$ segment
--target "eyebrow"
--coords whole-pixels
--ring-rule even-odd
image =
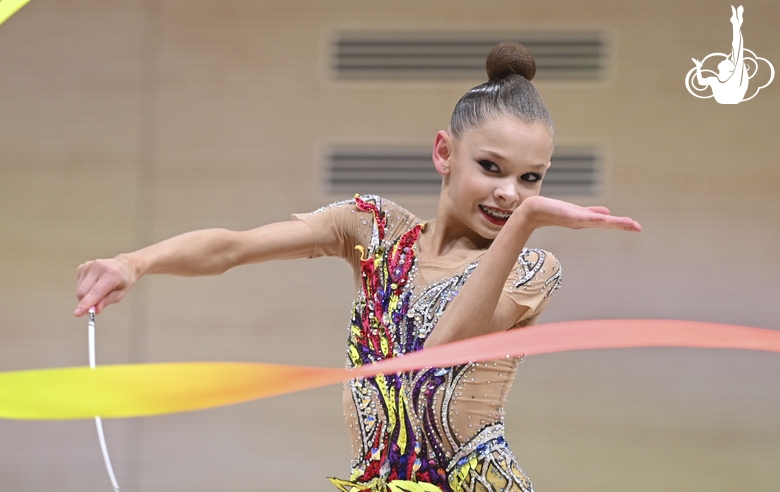
[[[492,156],[493,157],[499,160],[504,160],[505,162],[506,158],[502,155],[492,150],[485,149],[485,152]],[[543,169],[547,167],[547,163],[537,163],[539,164],[534,164],[530,165],[531,168],[538,169]]]

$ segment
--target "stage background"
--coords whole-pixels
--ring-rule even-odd
[[[348,82],[334,80],[327,71],[327,50],[338,30],[497,30],[582,29],[603,31],[609,37],[609,74],[598,82],[537,82],[555,120],[558,144],[597,143],[605,152],[608,182],[601,196],[577,201],[602,204],[642,222],[642,234],[595,231],[542,230],[531,243],[555,252],[564,266],[564,284],[541,321],[599,318],[679,318],[780,329],[780,137],[780,80],[749,101],[732,107],[693,98],[682,84],[692,59],[731,49],[728,1],[446,1],[280,0],[276,1],[134,0],[62,2],[34,0],[0,28],[0,370],[83,365],[87,363],[86,320],[73,318],[76,267],[84,261],[118,254],[196,228],[248,229],[348,197],[326,193],[321,183],[322,147],[334,142],[430,144],[464,91],[482,81]],[[716,350],[645,349],[587,352],[531,357],[522,366],[507,410],[508,440],[540,492],[773,491],[780,489],[779,355]],[[340,366],[353,285],[347,264],[324,258],[248,266],[211,279],[144,278],[123,302],[98,317],[98,363],[223,360]],[[161,417],[105,422],[108,444],[122,491],[332,491],[325,476],[347,477],[350,453],[340,406],[340,387],[333,387],[220,409]],[[10,491],[110,490],[92,422],[24,422],[0,421],[0,489]],[[780,67],[780,2],[746,1],[743,31],[746,46]],[[435,196],[388,196],[426,219],[435,212]]]

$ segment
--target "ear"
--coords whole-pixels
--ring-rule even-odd
[[[453,138],[445,131],[441,130],[436,135],[432,156],[434,165],[438,173],[443,176],[447,176],[450,172],[450,160],[452,153]]]

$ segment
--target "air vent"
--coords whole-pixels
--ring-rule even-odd
[[[329,157],[328,176],[328,183],[330,192],[367,193],[377,193],[435,194],[441,189],[441,177],[435,170],[432,163],[432,148],[396,147],[341,147],[333,150]]]
[[[437,194],[441,186],[441,178],[432,165],[430,147],[357,147],[335,147],[327,158],[327,190],[332,193],[419,194]],[[597,153],[593,147],[556,146],[551,165],[544,179],[541,193],[547,196],[590,196],[599,193],[601,178],[601,163]]]
[[[336,79],[415,79],[466,79],[485,80],[485,59],[491,48],[502,41],[517,41],[525,45],[534,56],[537,64],[537,79],[542,80],[593,80],[603,77],[606,61],[606,45],[603,35],[595,31],[511,33],[427,33],[421,32],[385,33],[345,32],[338,35],[335,43],[333,66]]]
[[[551,166],[548,170],[543,181],[542,194],[546,196],[592,196],[601,193],[603,179],[602,164],[599,154],[594,147],[584,146],[562,146],[555,146],[554,154],[551,159]]]

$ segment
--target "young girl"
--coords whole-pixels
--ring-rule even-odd
[[[94,305],[98,313],[108,304],[118,302],[142,275],[156,273],[191,276],[220,274],[237,265],[287,258],[340,256],[353,266],[358,294],[353,306],[347,341],[347,366],[354,367],[457,340],[532,325],[560,284],[561,268],[555,257],[546,251],[524,247],[534,229],[553,225],[571,228],[595,227],[639,231],[639,224],[629,218],[611,216],[606,208],[581,206],[538,196],[552,154],[554,133],[552,121],[530,80],[536,71],[533,59],[521,44],[503,43],[489,53],[487,66],[489,81],[468,91],[456,105],[448,130],[436,134],[432,160],[443,180],[436,219],[424,222],[396,204],[376,196],[361,196],[297,216],[291,221],[266,225],[250,231],[205,230],[188,233],[113,259],[87,262],[78,268],[78,317]],[[343,402],[354,455],[350,480],[330,479],[341,491],[431,490],[458,491],[531,491],[533,487],[504,441],[503,408],[519,362],[515,358],[352,380],[345,384]]]

